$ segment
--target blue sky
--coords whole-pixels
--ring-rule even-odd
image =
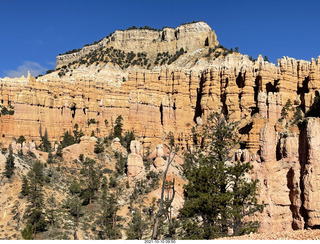
[[[218,0],[173,0],[169,1],[123,0],[112,1],[92,0],[88,1],[80,0],[57,0],[53,1],[37,0],[0,0],[0,77],[9,76],[18,76],[30,69],[33,75],[54,68],[57,54],[67,51],[101,39],[117,29],[125,29],[134,25],[138,27],[147,25],[154,28],[161,28],[165,26],[176,27],[183,23],[199,20],[207,22],[216,33],[221,44],[229,48],[239,47],[240,52],[256,58],[260,54],[268,56],[270,61],[275,62],[283,56],[287,56],[307,60],[320,55],[320,1],[316,0],[282,0],[254,1]]]

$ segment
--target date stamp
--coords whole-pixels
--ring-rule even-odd
[[[157,244],[167,244],[176,243],[176,240],[144,240],[144,243]]]

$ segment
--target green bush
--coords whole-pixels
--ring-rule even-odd
[[[97,123],[95,119],[93,118],[89,119],[88,119],[87,123],[89,127],[91,124],[96,124]]]

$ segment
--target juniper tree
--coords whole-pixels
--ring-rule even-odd
[[[217,113],[208,115],[207,122],[202,126],[194,129],[194,139],[196,143],[192,152],[186,153],[183,168],[183,172],[188,182],[184,187],[184,194],[185,200],[183,208],[180,211],[180,218],[183,224],[181,234],[183,239],[211,239],[227,235],[231,229],[234,235],[241,235],[256,231],[259,225],[257,221],[251,221],[245,218],[253,215],[258,211],[262,211],[263,206],[257,203],[257,180],[246,180],[245,176],[253,167],[248,163],[237,162],[233,164],[227,162],[231,160],[230,153],[239,143],[239,138],[236,134],[237,122],[230,122],[229,118]]]

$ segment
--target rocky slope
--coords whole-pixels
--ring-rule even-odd
[[[24,215],[28,205],[29,207],[28,197],[21,195],[22,176],[26,176],[36,158],[45,164],[43,172],[45,179],[43,186],[44,204],[46,211],[50,208],[49,199],[54,198],[54,225],[48,225],[46,231],[38,233],[36,239],[62,240],[74,239],[74,232],[79,240],[97,239],[101,230],[102,205],[105,200],[103,196],[103,183],[96,193],[91,205],[85,205],[81,207],[81,212],[78,225],[75,218],[70,214],[70,210],[67,206],[72,196],[69,189],[71,184],[74,180],[81,181],[83,164],[79,159],[81,154],[97,161],[95,166],[99,171],[101,181],[109,184],[107,194],[115,194],[117,198],[118,209],[117,213],[122,239],[126,239],[126,230],[134,212],[138,210],[143,213],[143,218],[148,227],[145,231],[144,238],[150,238],[152,217],[155,213],[157,201],[161,191],[161,183],[166,162],[164,158],[168,157],[168,150],[164,150],[162,145],[158,145],[150,155],[148,159],[141,157],[141,150],[139,142],[134,140],[131,144],[131,152],[128,156],[128,175],[117,174],[117,160],[115,153],[121,151],[125,157],[127,151],[116,138],[101,154],[94,153],[94,147],[97,140],[95,137],[82,137],[80,143],[69,146],[62,150],[62,158],[54,158],[53,164],[46,164],[48,154],[37,150],[28,143],[18,144],[13,144],[13,149],[16,169],[12,178],[8,179],[2,175],[7,154],[0,153],[0,239],[11,240],[22,239],[21,231],[27,226],[27,221]],[[168,172],[167,180],[171,181],[175,177],[175,197],[172,203],[171,213],[173,217],[177,216],[179,210],[183,204],[183,186],[185,182],[180,175],[182,159],[176,156]],[[172,194],[169,189],[164,191],[166,196]],[[111,186],[112,178],[116,179],[116,184]],[[151,162],[146,168],[146,161]],[[17,152],[22,148],[23,154]]]
[[[56,70],[36,79],[30,76],[13,79],[9,78],[0,79],[1,87],[0,99],[2,107],[2,115],[0,119],[1,141],[5,147],[15,138],[24,135],[28,142],[40,143],[40,131],[46,130],[51,141],[59,141],[64,131],[73,129],[76,123],[88,137],[93,131],[99,136],[108,136],[118,114],[124,118],[124,130],[133,130],[141,143],[141,156],[147,155],[172,131],[182,149],[191,148],[190,129],[197,123],[204,123],[207,115],[213,111],[220,111],[241,122],[239,130],[243,141],[240,149],[234,153],[236,159],[253,162],[254,170],[252,177],[260,179],[259,198],[267,205],[260,218],[262,232],[267,232],[292,229],[316,228],[320,226],[320,210],[318,206],[320,174],[318,168],[319,118],[308,118],[301,124],[304,115],[319,96],[320,78],[320,57],[310,62],[286,57],[279,59],[277,65],[267,62],[260,55],[256,61],[251,61],[248,56],[232,52],[219,45],[216,36],[209,26],[202,21],[181,26],[175,29],[165,28],[161,31],[136,29],[116,32],[97,43],[83,48],[72,53],[58,56]],[[15,111],[13,115],[8,112],[4,113],[4,108]],[[96,123],[88,123],[91,119],[95,119]]]

